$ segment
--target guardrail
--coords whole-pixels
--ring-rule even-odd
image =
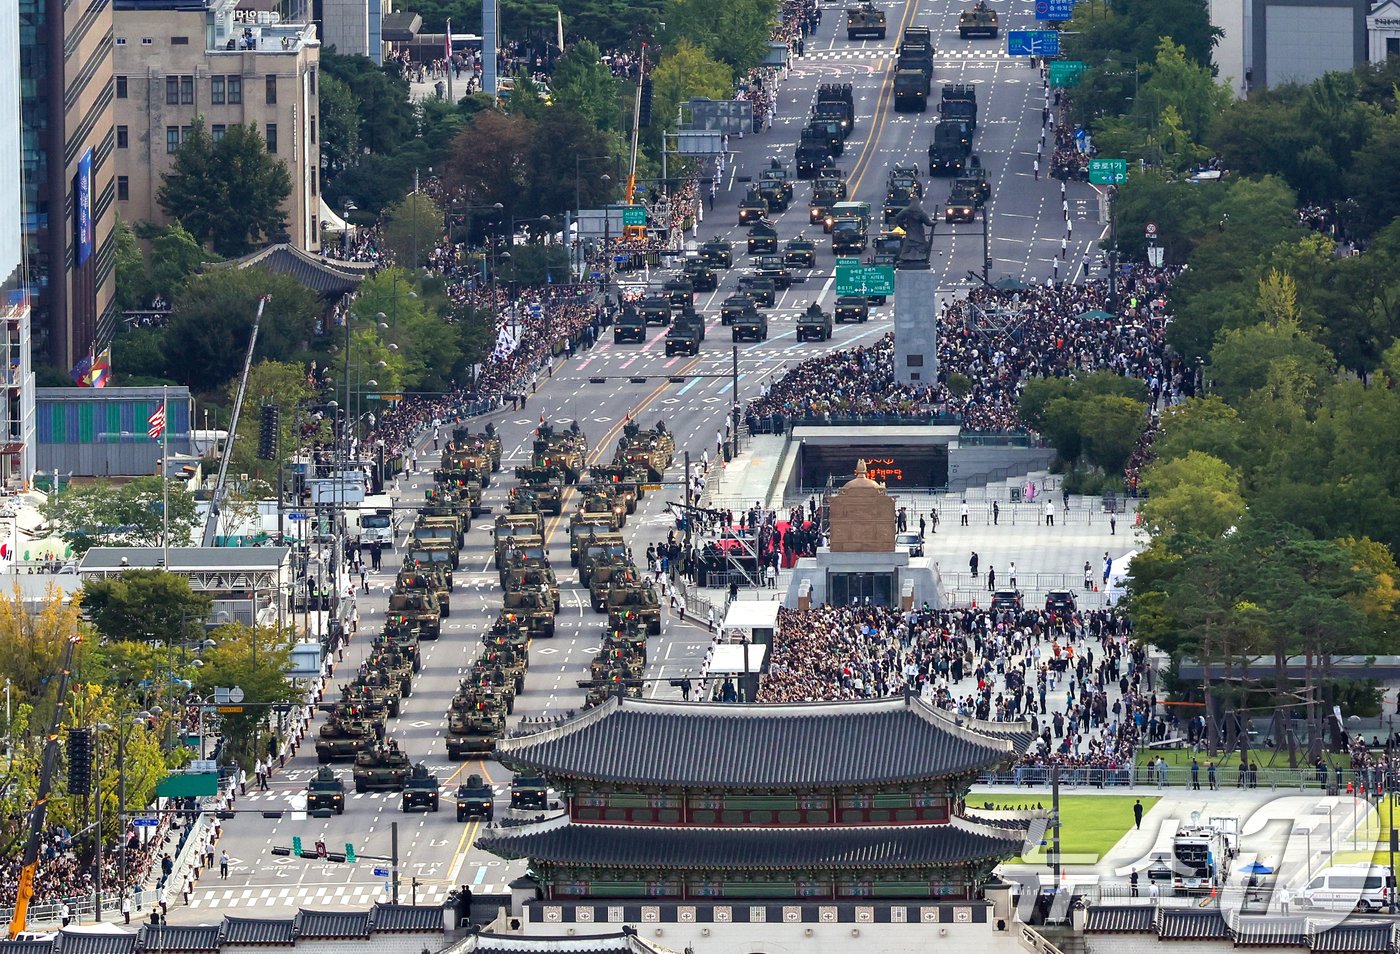
[[[1262,789],[1272,791],[1309,791],[1333,794],[1346,791],[1349,784],[1357,788],[1364,782],[1368,791],[1374,792],[1374,779],[1369,772],[1356,773],[1349,769],[1327,771],[1325,782],[1319,780],[1315,769],[1260,766],[1256,772],[1247,772],[1241,781],[1237,756],[1212,759],[1203,752],[1197,756],[1200,767],[1194,779],[1190,767],[1169,767],[1163,772],[1148,765],[1135,765],[1112,768],[1090,767],[1067,767],[1060,770],[1059,783],[1062,788],[1197,788],[1210,789],[1209,762],[1216,762],[1216,789]],[[1019,766],[1010,770],[979,775],[978,785],[1015,788],[1045,788],[1051,785],[1049,767]],[[973,795],[968,804],[976,801]]]

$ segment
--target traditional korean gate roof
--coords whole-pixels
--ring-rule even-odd
[[[902,783],[964,775],[1011,761],[1019,752],[1011,735],[989,732],[914,698],[832,703],[734,705],[614,698],[578,717],[536,733],[505,738],[497,743],[496,756],[509,765],[548,777],[685,788],[828,788]]]

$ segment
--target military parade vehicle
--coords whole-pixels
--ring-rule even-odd
[[[361,665],[360,671],[362,675],[381,673],[389,681],[397,683],[400,698],[410,697],[412,693],[412,678],[413,672],[411,660],[406,655],[387,649],[372,653]]]
[[[976,133],[977,117],[976,86],[964,84],[947,85],[942,88],[940,114],[942,119],[966,122],[969,134]]]
[[[569,527],[570,545],[570,565],[578,567],[583,542],[591,537],[597,537],[617,530],[610,513],[590,515],[576,512],[571,518]]]
[[[583,586],[589,586],[594,568],[619,556],[630,562],[629,552],[620,533],[592,534],[585,540],[578,567],[579,584]]]
[[[635,569],[631,560],[624,553],[601,556],[594,559],[590,565],[587,584],[590,594],[590,604],[595,611],[602,613],[607,612],[607,593],[614,576],[624,577],[630,572],[635,574]]]
[[[737,284],[738,292],[746,294],[753,299],[755,306],[762,308],[770,308],[775,306],[777,292],[776,283],[771,277],[755,274],[741,276]]]
[[[858,6],[846,8],[846,28],[848,40],[865,39],[884,39],[886,35],[886,13],[867,0]]]
[[[773,225],[764,219],[759,219],[750,226],[747,236],[747,251],[749,255],[762,254],[770,254],[777,251],[778,246],[777,230]]]
[[[811,240],[800,236],[790,240],[785,245],[782,258],[783,265],[795,268],[814,268],[816,263],[816,244]]]
[[[894,78],[894,105],[897,112],[915,111],[926,112],[928,97],[931,91],[931,76],[922,70],[906,68],[896,70]]]
[[[494,790],[480,775],[472,774],[467,777],[466,782],[458,786],[455,794],[456,822],[463,822],[475,819],[482,819],[490,823],[494,818]]]
[[[817,302],[812,302],[804,313],[798,318],[796,333],[796,340],[801,341],[810,340],[823,341],[830,340],[834,332],[834,325],[832,315],[822,310]]]
[[[508,640],[498,639],[493,643],[487,643],[476,665],[490,670],[493,675],[498,672],[504,677],[515,694],[523,693],[525,676],[528,666],[528,650],[524,648],[516,648]]]
[[[319,728],[315,746],[318,761],[322,764],[353,759],[359,750],[371,744],[379,738],[379,729],[382,724],[357,714],[353,706],[341,706],[336,708]]]
[[[651,464],[641,465],[624,462],[605,466],[595,465],[589,471],[595,481],[609,486],[613,495],[624,501],[628,515],[635,512],[637,503],[644,495],[642,485],[649,477]],[[701,329],[701,340],[703,340],[703,318],[691,312],[684,316],[687,321],[695,321]]]
[[[358,688],[368,696],[372,706],[383,706],[389,718],[397,718],[400,714],[402,693],[399,681],[386,673],[373,669],[362,664],[356,680]]]
[[[732,341],[751,340],[758,342],[767,340],[768,334],[768,322],[766,314],[755,310],[744,314],[737,318],[732,325]]]
[[[671,300],[663,294],[653,293],[643,297],[638,304],[637,308],[644,322],[648,325],[668,325],[671,317]]]
[[[503,696],[487,687],[464,682],[449,706],[446,744],[449,760],[460,760],[469,756],[485,757],[492,751],[496,740],[504,734],[508,708]]]
[[[835,120],[811,117],[799,135],[799,143],[804,142],[818,145],[825,142],[826,150],[833,160],[843,155],[845,146],[845,133],[840,122]],[[817,175],[830,166],[825,166],[817,171]]]
[[[984,168],[978,155],[974,154],[969,157],[967,169],[961,178],[974,180],[978,197],[979,206],[985,204],[990,197],[990,185]]]
[[[970,178],[958,178],[954,183],[945,207],[945,222],[952,223],[956,222],[969,223],[974,221],[976,209],[982,204],[978,181]]]
[[[635,615],[623,618],[623,625],[609,629],[602,645],[607,649],[623,649],[627,654],[639,656],[645,666],[647,655],[647,628],[643,620]]]
[[[744,293],[736,293],[726,298],[721,306],[721,325],[731,325],[739,318],[749,314],[757,314],[756,304],[752,296]]]
[[[544,811],[548,809],[548,784],[542,776],[516,776],[511,783],[510,806],[512,810],[523,811]]]
[[[703,244],[700,248],[700,255],[710,267],[727,269],[733,267],[733,256],[732,243],[725,239],[718,237],[714,237]]]
[[[870,222],[871,208],[868,202],[841,202],[833,206],[830,232],[832,239],[832,251],[837,254],[846,254],[863,251],[868,243],[867,233]]]
[[[677,355],[698,356],[703,334],[703,319],[683,315],[677,318],[666,332],[665,339],[665,356],[670,357]]]
[[[613,529],[619,529],[625,526],[628,512],[626,501],[617,495],[608,484],[589,479],[581,482],[577,485],[578,496],[577,500],[578,508],[576,512],[587,515],[612,514]]]
[[[340,775],[326,765],[321,765],[309,783],[305,794],[307,813],[315,816],[321,814],[334,814],[339,815],[344,813],[344,785]]]
[[[642,314],[635,305],[629,302],[624,304],[620,309],[613,322],[614,343],[632,342],[645,343],[647,336],[647,329],[648,323]]]
[[[416,628],[421,639],[437,640],[440,636],[442,612],[435,591],[431,589],[417,589],[394,592],[390,594],[386,617],[389,622],[408,625]]]
[[[769,207],[767,202],[763,197],[755,185],[747,190],[739,205],[738,218],[738,224],[742,226],[751,226],[765,219],[769,213]]]
[[[562,514],[562,478],[553,468],[518,467],[514,473],[521,482],[521,489],[527,489],[534,495],[536,503],[540,512],[556,515]]]
[[[548,593],[555,606],[559,606],[559,588],[554,569],[548,566],[519,565],[519,561],[511,561],[506,568],[505,590],[509,592],[514,591],[542,590]]]
[[[825,219],[834,203],[846,200],[847,187],[842,170],[828,169],[819,174],[812,184],[812,191],[809,200],[809,223],[813,225],[823,224],[825,230]]]
[[[373,790],[399,791],[403,789],[410,770],[410,761],[408,755],[400,750],[396,741],[390,740],[386,743],[376,743],[361,750],[356,754],[353,770],[354,787],[357,795]]]
[[[662,292],[668,299],[674,312],[684,308],[692,303],[695,289],[691,281],[686,277],[676,277],[663,282]]]
[[[623,464],[639,468],[652,480],[659,480],[672,463],[675,450],[675,439],[663,422],[659,421],[654,427],[643,429],[636,421],[629,418],[624,424],[623,432],[614,455],[614,464]]]
[[[402,565],[404,569],[416,570],[420,569],[440,575],[450,593],[455,588],[455,580],[453,572],[456,567],[455,552],[445,547],[410,547],[404,554]]]
[[[800,131],[794,155],[794,163],[798,179],[812,179],[823,170],[834,166],[835,154],[826,132],[819,127],[809,126]]]
[[[836,300],[836,324],[843,324],[848,321],[865,322],[871,315],[871,309],[864,296],[858,296],[858,294],[844,294]]]
[[[650,636],[660,633],[660,605],[655,590],[650,584],[641,581],[621,582],[614,580],[609,589],[607,599],[610,627],[623,628],[628,619],[639,618]]]
[[[537,430],[537,436],[533,443],[533,467],[555,467],[560,468],[564,481],[571,484],[576,482],[585,469],[588,446],[587,440],[575,420],[567,430],[556,431],[552,425],[542,424]]]
[[[509,672],[499,664],[501,660],[493,662],[490,658],[484,657],[476,660],[462,685],[463,689],[471,687],[491,693],[499,697],[504,706],[507,715],[512,714],[517,693],[515,672]]]
[[[928,150],[928,171],[930,175],[957,175],[963,171],[971,151],[971,138],[969,128],[966,122],[945,119],[938,122],[934,129],[933,140]]]
[[[499,522],[493,528],[495,556],[495,565],[498,571],[504,571],[510,552],[529,549],[533,547],[543,547],[543,537],[535,525],[525,522],[522,518],[526,515],[501,515],[518,522]]]
[[[420,637],[417,627],[404,623],[386,622],[384,630],[374,641],[372,645],[376,648],[381,648],[403,654],[411,660],[414,674],[420,672],[422,667]]]
[[[695,292],[712,292],[718,289],[718,278],[713,266],[703,257],[687,258],[682,269],[682,273],[690,282]]]
[[[793,281],[792,273],[787,269],[783,255],[774,254],[761,256],[754,271],[756,277],[772,279],[775,292],[785,291],[791,288]]]
[[[437,776],[431,773],[423,762],[412,766],[401,795],[401,811],[406,812],[422,810],[436,813],[439,809],[439,782]]]
[[[500,471],[501,451],[501,443],[492,423],[488,423],[482,434],[472,434],[468,428],[462,427],[454,428],[449,446],[453,446],[482,451],[490,458],[492,472]]]
[[[959,36],[964,39],[976,37],[981,38],[997,38],[999,31],[999,18],[997,13],[988,6],[985,0],[979,0],[973,6],[961,12],[959,18]]]
[[[506,610],[515,614],[522,621],[533,638],[552,638],[555,633],[556,604],[547,587],[543,589],[508,591],[503,596],[503,604]]]
[[[528,649],[530,642],[528,631],[514,614],[504,610],[499,613],[489,630],[483,637],[483,645],[497,647],[508,646],[520,653],[523,662],[528,669]]]
[[[853,83],[823,83],[818,86],[816,101],[811,110],[811,118],[823,121],[833,121],[839,124],[843,139],[848,138],[855,129],[855,119]]]

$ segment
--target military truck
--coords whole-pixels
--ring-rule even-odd
[[[963,178],[973,181],[978,197],[979,206],[985,204],[990,197],[990,185],[984,168],[978,155],[974,154],[969,157],[968,166]]]
[[[894,78],[894,107],[896,112],[906,112],[910,111],[923,112],[927,110],[928,97],[931,91],[931,75],[923,70],[906,68],[896,70]]]
[[[358,751],[374,742],[378,737],[378,726],[372,720],[353,714],[353,707],[340,707],[331,713],[328,719],[319,728],[315,746],[318,762],[323,764],[353,759]]]
[[[809,223],[813,225],[823,224],[825,230],[825,219],[834,204],[845,200],[847,193],[846,183],[839,170],[827,170],[812,183],[812,191],[809,201]],[[838,173],[832,176],[825,173]]]
[[[490,755],[496,741],[505,733],[507,707],[499,695],[478,687],[474,687],[455,696],[449,711],[446,744],[449,759],[456,761],[471,757],[483,758]]]
[[[695,288],[687,277],[676,277],[663,282],[662,292],[669,299],[673,312],[683,308],[692,302]]]
[[[599,514],[595,515],[575,514],[571,519],[569,528],[570,542],[570,564],[575,567],[579,566],[580,555],[583,544],[590,538],[597,538],[610,533],[616,530],[610,515]]]
[[[801,130],[794,154],[794,163],[798,179],[812,179],[823,170],[832,167],[835,161],[835,155],[825,131],[816,127],[809,126]]]
[[[960,175],[971,152],[971,140],[966,122],[950,120],[942,120],[935,126],[933,140],[928,150],[928,171],[930,175]]]
[[[686,259],[681,272],[690,282],[695,292],[712,292],[717,290],[718,284],[718,277],[713,267],[702,257],[695,257]]]
[[[400,750],[396,741],[390,740],[384,744],[377,743],[363,749],[356,754],[353,772],[355,792],[361,794],[373,790],[401,791],[404,787],[410,770],[410,760],[406,753]]]
[[[677,318],[666,332],[665,339],[665,356],[670,357],[678,354],[689,356],[698,355],[703,334],[703,320],[683,316]]]
[[[607,602],[610,627],[621,628],[626,626],[628,620],[639,619],[650,635],[660,634],[660,605],[655,590],[651,585],[638,581],[615,584],[609,587]]]
[[[768,334],[768,325],[767,316],[763,313],[756,310],[739,316],[732,325],[732,341],[751,340],[758,342],[767,340]]]
[[[777,291],[776,282],[768,276],[756,274],[742,275],[736,285],[738,293],[747,294],[758,308],[770,308],[775,306]]]
[[[817,143],[825,142],[827,150],[834,159],[843,155],[845,146],[845,133],[840,123],[836,120],[811,117],[802,131],[807,134],[806,142]]]
[[[460,551],[450,540],[437,539],[411,540],[406,555],[416,562],[440,564],[453,572],[459,567]],[[450,588],[453,584],[453,578],[449,572],[448,579]]]
[[[940,117],[945,120],[961,121],[966,123],[970,134],[975,134],[977,115],[976,91],[975,86],[964,84],[944,85],[941,92]]]
[[[839,324],[848,322],[863,323],[868,320],[869,310],[868,301],[862,296],[856,295],[838,296],[835,304],[834,315],[834,322]]]
[[[458,786],[455,793],[456,821],[460,823],[474,819],[483,819],[488,822],[494,820],[494,789],[484,781],[481,775],[473,774],[468,776],[466,782]]]
[[[415,522],[410,535],[411,543],[431,546],[439,544],[447,546],[455,550],[460,548],[458,537],[458,531],[455,521],[450,523],[446,519],[429,517],[420,517]]]
[[[395,592],[390,595],[386,616],[390,622],[405,624],[417,627],[420,639],[436,640],[440,637],[442,612],[434,590],[425,589]]]
[[[855,119],[853,83],[823,83],[818,86],[816,101],[811,111],[811,117],[819,120],[834,121],[838,123],[842,132],[842,138],[849,138],[855,127]]]
[[[626,525],[627,511],[626,501],[619,498],[607,483],[588,481],[579,482],[578,489],[579,494],[575,516],[581,515],[588,516],[611,515],[613,529],[620,529]],[[637,453],[645,453],[644,449],[638,448]]]
[[[777,254],[760,256],[754,273],[755,277],[772,279],[775,292],[785,291],[791,288],[793,281],[793,277],[786,267],[783,255]]]
[[[470,509],[460,506],[461,500],[446,500],[421,507],[415,520],[416,524],[424,526],[442,526],[451,528],[454,532],[456,544],[459,548],[465,544],[466,532],[470,529],[471,517]]]
[[[726,298],[721,306],[721,325],[731,325],[739,318],[748,315],[757,313],[756,304],[752,296],[742,293],[737,293]]]
[[[782,258],[783,265],[796,268],[815,268],[815,242],[804,237],[800,236],[790,240],[785,245]]]
[[[732,243],[726,239],[719,237],[713,237],[700,247],[700,255],[710,267],[727,269],[733,267],[733,256]]]
[[[917,169],[913,168],[896,166],[887,177],[885,202],[883,208],[884,219],[887,225],[916,198],[922,198],[923,194],[922,184],[917,177]]]
[[[521,533],[539,535],[543,533],[544,526],[543,515],[538,512],[512,513],[500,514],[496,516],[493,528],[493,537],[498,540],[504,537]]]
[[[836,254],[847,254],[863,251],[868,244],[869,210],[869,203],[839,203],[835,208],[836,212],[831,230],[832,251]],[[841,211],[842,206],[864,206],[864,212]]]
[[[976,209],[981,205],[980,191],[977,179],[959,178],[954,183],[945,207],[945,222],[950,223],[958,222],[969,223],[974,222]]]
[[[848,40],[865,39],[884,39],[886,35],[886,16],[884,11],[875,7],[873,3],[867,0],[858,6],[846,8],[846,25]]]
[[[739,203],[738,222],[739,226],[750,226],[765,219],[769,213],[769,206],[755,185],[747,190],[745,196]]]
[[[645,296],[638,302],[638,309],[644,322],[648,325],[668,325],[671,317],[671,300],[664,295],[652,293]]]
[[[322,813],[339,815],[344,813],[344,785],[340,775],[326,765],[322,765],[309,783],[305,795],[307,812],[313,816]]]
[[[544,777],[518,775],[511,781],[510,806],[513,811],[546,811],[548,807],[548,785]]]
[[[982,38],[997,38],[999,31],[999,18],[997,13],[989,8],[985,0],[980,0],[972,6],[961,12],[959,18],[959,33],[961,38],[966,39],[975,37]]]
[[[770,214],[785,212],[790,205],[792,194],[791,185],[784,180],[768,178],[765,171],[765,178],[761,179],[757,185],[760,197],[766,204]]]
[[[493,528],[495,556],[495,564],[498,571],[504,571],[508,561],[508,555],[513,551],[523,551],[534,547],[543,548],[544,543],[542,535],[536,532],[527,524],[499,524]]]
[[[423,762],[413,765],[402,792],[401,803],[401,811],[406,812],[419,810],[436,813],[439,809],[439,782],[437,776],[431,773]]]
[[[578,576],[580,585],[589,586],[593,569],[597,566],[619,555],[630,563],[629,551],[620,532],[609,534],[590,534],[584,542],[578,566]]]
[[[812,302],[804,313],[798,318],[796,333],[796,340],[800,342],[807,340],[826,341],[832,338],[834,331],[833,315],[821,309],[818,303]]]
[[[515,472],[515,477],[522,482],[522,486],[533,493],[540,513],[562,514],[562,480],[552,468],[518,467]]]
[[[775,227],[765,220],[761,219],[750,226],[747,237],[747,250],[749,255],[762,254],[770,254],[777,251],[777,232]]]
[[[626,303],[620,309],[613,324],[614,343],[632,342],[645,343],[647,336],[647,329],[648,323],[637,307],[630,303]]]
[[[453,551],[443,547],[412,547],[404,553],[403,564],[404,569],[421,569],[441,575],[449,592],[455,589],[454,571],[456,567]]]

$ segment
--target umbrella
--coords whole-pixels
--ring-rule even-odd
[[[1029,286],[1023,281],[1019,279],[1009,277],[998,280],[994,283],[994,287],[999,290],[1008,291],[1019,291],[1026,290]]]
[[[1274,873],[1274,869],[1258,861],[1254,861],[1244,866],[1240,869],[1241,873],[1248,875],[1270,875]]]
[[[1116,316],[1105,311],[1099,310],[1092,310],[1080,314],[1076,317],[1081,320],[1098,321],[1110,321],[1115,320]]]

